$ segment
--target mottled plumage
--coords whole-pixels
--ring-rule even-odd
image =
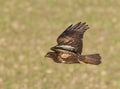
[[[86,23],[82,23],[80,22],[74,25],[71,25],[67,28],[66,29],[57,39],[57,43],[59,44],[55,45],[57,46],[51,47],[52,52],[48,52],[45,56],[50,58],[53,59],[54,62],[59,63],[71,64],[76,63],[81,63],[81,61],[88,64],[93,64],[97,65],[101,63],[101,58],[99,54],[82,55],[81,56],[83,45],[83,39],[82,41],[84,33],[88,28],[89,28],[87,24],[86,26]]]

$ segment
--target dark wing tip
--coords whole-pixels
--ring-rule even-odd
[[[65,43],[68,44],[67,42],[69,42],[71,38],[73,39],[74,38],[75,39],[75,37],[77,37],[78,35],[80,35],[80,37],[82,38],[84,33],[89,28],[88,25],[86,24],[86,22],[79,22],[77,24],[74,25],[72,24],[66,28],[65,31],[62,32],[62,34],[60,34],[60,36],[58,36],[57,41],[60,44],[60,43]],[[69,40],[68,37],[70,38]],[[72,37],[74,37],[72,38]]]
[[[87,22],[78,22],[78,23],[74,25],[72,24],[66,28],[65,32],[69,30],[69,31],[72,30],[77,30],[75,31],[79,30],[80,31],[81,29],[81,33],[83,30],[83,32],[87,30],[88,28],[89,30],[89,26],[85,23]]]
[[[80,22],[76,24],[71,28],[76,29],[81,25],[81,22]]]
[[[72,24],[65,29],[68,30],[72,28],[73,24]]]
[[[85,23],[87,22],[80,22],[78,23],[72,26],[74,27],[70,28],[73,30],[79,31],[80,33],[84,33],[88,28],[89,30],[89,26]]]

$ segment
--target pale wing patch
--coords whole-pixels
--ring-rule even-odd
[[[60,47],[68,49],[75,49],[75,48],[69,45],[58,45],[55,47]]]
[[[62,53],[61,58],[67,58],[72,55],[69,54],[63,54]]]

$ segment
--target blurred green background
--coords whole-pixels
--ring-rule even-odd
[[[0,3],[0,89],[120,89],[120,31],[120,0],[61,0],[5,0],[1,0]],[[54,63],[53,61],[43,57],[48,52],[50,47],[56,45],[56,38],[68,25],[77,23],[78,21],[87,22],[90,28],[85,34],[84,39],[84,45],[83,54],[87,54],[99,52],[102,57],[102,64],[98,66],[82,64],[70,64],[72,65],[58,64]]]

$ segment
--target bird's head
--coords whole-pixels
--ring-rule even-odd
[[[54,58],[58,55],[54,52],[49,52],[44,56],[50,58]]]

